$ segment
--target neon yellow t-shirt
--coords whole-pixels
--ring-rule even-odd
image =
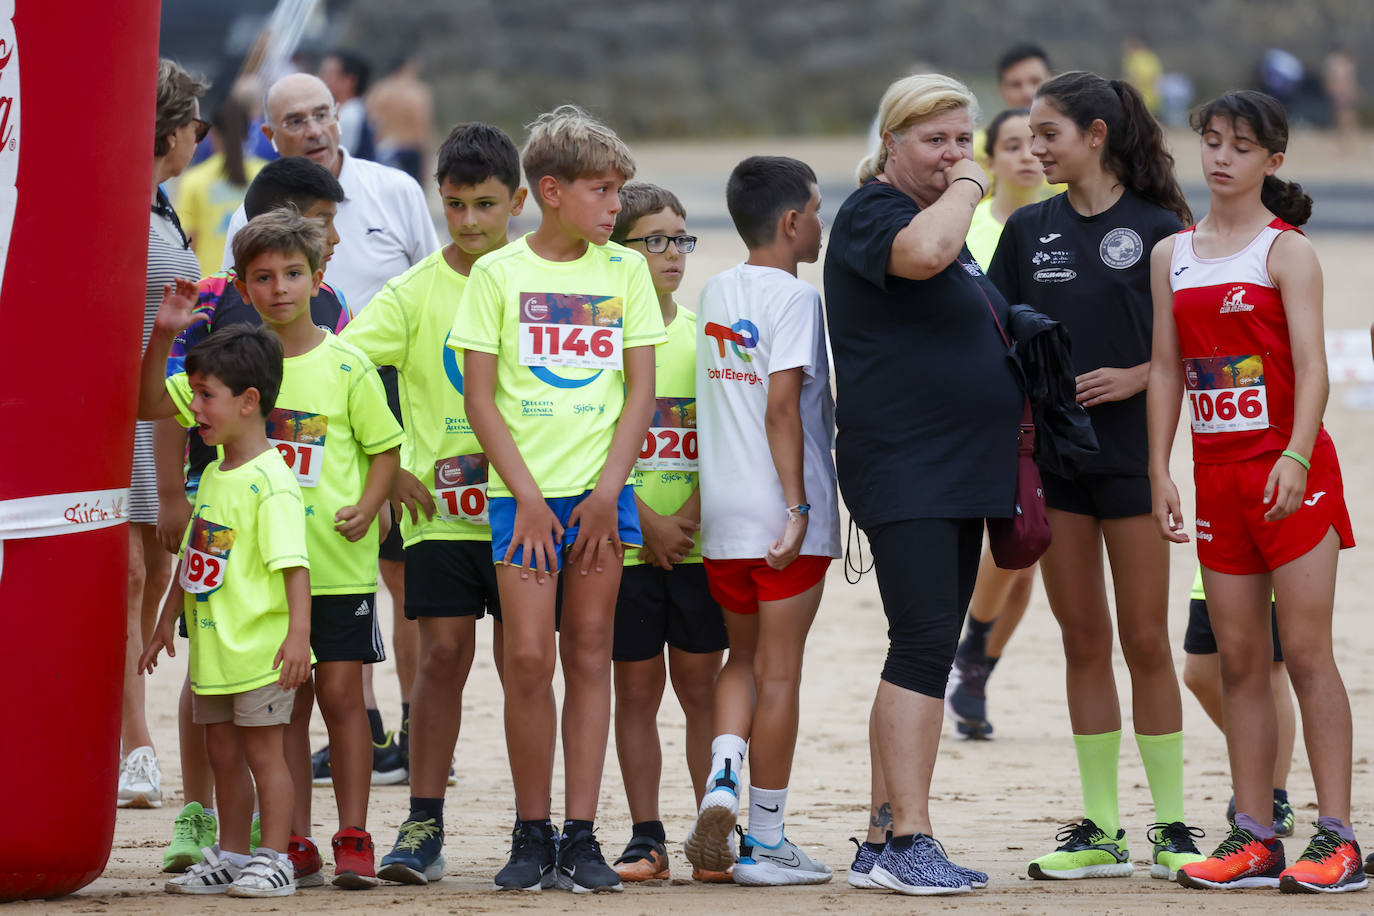
[[[1205,601],[1206,597],[1202,574],[1202,568],[1200,565],[1196,568],[1195,577],[1190,595],[1190,600],[1200,600]],[[1271,591],[1271,602],[1274,597]]]
[[[623,352],[629,348],[658,345],[667,339],[644,255],[617,244],[589,245],[583,257],[571,262],[547,261],[533,252],[524,237],[477,260],[457,308],[448,345],[456,350],[470,349],[498,356],[496,403],[529,470],[546,498],[576,496],[593,487],[604,465],[624,401]],[[489,491],[492,496],[511,496],[494,467],[490,469]]]
[[[446,346],[458,300],[468,280],[448,265],[441,249],[388,282],[342,333],[341,339],[356,346],[378,365],[393,365],[398,371],[400,399],[406,438],[401,450],[401,466],[420,480],[435,501],[436,515],[428,520],[421,511],[418,524],[411,521],[410,511],[402,509],[400,523],[405,546],[424,540],[491,540],[486,508],[487,462],[465,415],[461,355]],[[444,478],[436,490],[436,470]]]
[[[659,515],[675,514],[698,486],[698,465],[695,384],[697,315],[680,306],[673,320],[666,326],[667,342],[656,349],[655,393],[656,403],[654,417],[632,476],[636,495]],[[682,563],[701,563],[700,538],[698,531],[694,536],[695,545]],[[637,550],[626,550],[624,566],[641,565]]]
[[[973,214],[971,224],[966,237],[966,245],[977,262],[986,272],[1005,224],[998,222],[992,210],[992,198],[988,197],[978,204]]]
[[[295,475],[304,501],[313,595],[366,594],[376,592],[378,531],[376,519],[362,539],[351,543],[333,527],[337,510],[356,504],[362,494],[372,455],[400,446],[405,435],[386,404],[383,386],[373,363],[357,348],[326,331],[324,341],[305,354],[284,359],[282,388],[267,421],[267,436]],[[167,387],[179,409],[179,419],[187,426],[194,422],[189,412],[191,392],[184,372],[167,379]]]
[[[283,570],[296,567],[309,568],[303,505],[299,485],[274,450],[269,449],[235,469],[222,471],[219,459],[209,464],[201,479],[191,522],[183,538],[179,582],[184,591],[190,646],[188,665],[191,689],[198,694],[236,694],[276,682],[280,675],[271,665],[288,632],[289,618]]]
[[[227,230],[233,214],[243,202],[247,187],[234,186],[224,175],[224,153],[215,153],[204,161],[186,170],[178,183],[175,207],[184,230],[193,240],[203,276],[207,277],[220,271]],[[245,157],[244,174],[250,183],[267,162],[257,157]]]

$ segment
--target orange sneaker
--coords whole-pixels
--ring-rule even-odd
[[[1282,893],[1337,893],[1364,889],[1368,883],[1363,867],[1361,851],[1357,843],[1343,839],[1333,830],[1318,823],[1316,833],[1300,858],[1280,875],[1279,886]]]
[[[290,835],[287,852],[293,866],[294,876],[297,888],[318,887],[323,885],[322,860],[316,845],[310,839],[297,835]]]
[[[631,840],[620,857],[613,863],[612,868],[623,881],[638,882],[669,879],[670,873],[669,860],[666,847],[655,838],[644,836],[634,836]]]
[[[1278,887],[1280,874],[1285,868],[1283,844],[1276,838],[1266,842],[1260,840],[1248,831],[1232,824],[1228,835],[1211,856],[1201,861],[1186,864],[1178,868],[1176,880],[1182,886],[1196,889]]]
[[[703,883],[733,883],[733,865],[728,870],[724,872],[693,868],[692,875],[693,880]]]
[[[373,841],[369,833],[356,827],[351,827],[337,831],[331,842],[335,866],[334,886],[350,890],[374,888],[380,883],[375,871],[375,853]]]

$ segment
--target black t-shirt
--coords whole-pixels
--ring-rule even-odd
[[[831,230],[824,267],[824,284],[837,387],[837,469],[840,488],[853,517],[864,528],[912,518],[1008,517],[1013,507],[1017,431],[1024,401],[988,303],[1005,325],[1007,304],[965,248],[949,266],[928,280],[916,281],[889,275],[886,270],[893,239],[921,209],[907,194],[875,180],[854,191],[841,207]]]
[[[1069,203],[1067,193],[1016,210],[1006,222],[988,273],[1010,304],[1025,303],[1062,323],[1070,335],[1075,375],[1104,367],[1127,368],[1150,361],[1153,312],[1150,281],[1150,252],[1157,241],[1182,229],[1178,216],[1127,189],[1111,208],[1093,217],[1079,215]],[[1101,449],[1084,471],[1088,473],[1143,475],[1148,473],[1146,394],[1142,392],[1128,399],[1087,408]]]

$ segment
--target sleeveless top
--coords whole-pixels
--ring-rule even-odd
[[[1243,250],[1224,258],[1199,258],[1193,247],[1195,225],[1177,234],[1170,267],[1173,310],[1183,365],[1195,463],[1212,464],[1239,461],[1287,447],[1293,426],[1295,374],[1288,326],[1281,296],[1268,271],[1268,257],[1274,243],[1283,232],[1301,230],[1275,217]],[[1318,434],[1318,443],[1329,438],[1323,427]]]

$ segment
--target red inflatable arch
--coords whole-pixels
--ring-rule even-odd
[[[0,0],[0,615],[5,635],[5,660],[0,666],[0,734],[15,743],[0,759],[0,900],[60,896],[94,881],[108,861],[114,829],[125,617],[128,532],[122,516],[130,476],[149,217],[159,0],[67,0],[61,3]]]

